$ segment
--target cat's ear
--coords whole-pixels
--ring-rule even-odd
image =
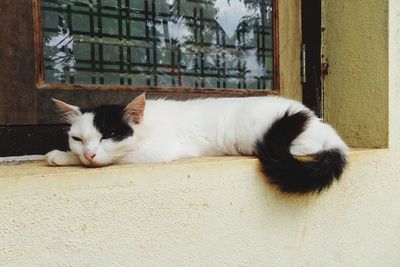
[[[69,123],[71,123],[77,116],[81,115],[81,113],[79,107],[71,105],[59,100],[52,98],[53,101],[56,105],[59,112],[60,112],[63,119],[64,120]]]
[[[145,97],[145,93],[143,93],[130,102],[125,108],[124,115],[124,119],[129,123],[134,122],[135,124],[139,124],[142,120],[144,112],[146,100]]]

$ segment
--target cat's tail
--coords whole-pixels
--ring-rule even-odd
[[[294,140],[307,129],[309,122],[313,119],[313,115],[306,111],[298,111],[291,114],[288,110],[283,116],[276,120],[265,134],[262,139],[257,142],[256,147],[256,153],[261,162],[263,170],[272,184],[276,185],[281,191],[288,193],[297,193],[301,194],[315,192],[319,192],[330,186],[335,179],[339,179],[346,164],[347,158],[347,147],[332,128],[330,133],[337,144],[331,144],[329,148],[323,149],[312,155],[310,160],[296,158],[291,152],[291,146]],[[321,127],[330,126],[318,122]]]

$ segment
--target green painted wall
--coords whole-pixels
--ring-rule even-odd
[[[335,127],[352,147],[384,148],[388,146],[388,16],[388,1],[360,0],[351,1],[345,0],[338,0],[332,1],[324,0],[323,19],[325,28],[324,35],[324,46],[323,53],[329,64],[328,74],[325,78],[324,87],[324,118]]]

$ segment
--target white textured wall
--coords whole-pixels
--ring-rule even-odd
[[[16,266],[59,264],[76,266],[119,265],[146,266],[371,266],[398,266],[400,259],[399,239],[400,235],[400,183],[396,169],[380,162],[382,157],[390,161],[391,154],[387,151],[354,153],[350,167],[342,182],[318,197],[287,197],[277,194],[258,173],[258,164],[255,159],[229,158],[178,163],[168,165],[111,167],[102,169],[48,168],[42,163],[24,165],[17,169],[3,166],[0,180],[0,264]]]
[[[390,64],[389,149],[371,151],[353,152],[351,161],[342,181],[318,197],[288,197],[280,195],[266,183],[258,171],[257,160],[247,158],[187,161],[165,165],[139,166],[116,166],[100,169],[60,168],[47,168],[41,163],[18,166],[0,166],[0,265],[11,266],[57,265],[62,266],[109,266],[113,265],[152,266],[400,266],[400,174],[399,170],[400,148],[400,15],[400,1],[390,0],[389,40]]]

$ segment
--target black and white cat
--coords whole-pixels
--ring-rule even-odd
[[[264,172],[272,183],[276,185],[284,192],[297,193],[318,192],[330,185],[335,178],[339,178],[346,164],[348,148],[333,128],[316,117],[313,112],[298,102],[280,97],[212,98],[186,101],[160,100],[145,100],[145,93],[136,98],[126,106],[114,105],[105,105],[90,109],[81,108],[53,99],[57,106],[63,114],[64,118],[71,126],[68,134],[70,151],[66,152],[54,150],[45,155],[49,165],[84,165],[94,167],[118,163],[145,163],[166,162],[184,158],[207,156],[240,155],[254,155],[259,158]],[[299,156],[312,156],[309,160],[300,159]]]

